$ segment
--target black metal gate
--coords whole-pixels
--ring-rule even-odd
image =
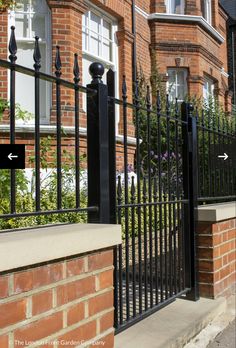
[[[117,213],[117,222],[122,225],[123,243],[115,251],[115,325],[117,333],[169,303],[177,297],[187,294],[196,300],[198,296],[195,287],[195,272],[190,271],[195,269],[194,244],[194,219],[190,211],[193,207],[195,200],[196,184],[191,186],[190,177],[190,170],[195,172],[193,179],[197,182],[197,170],[191,167],[192,147],[190,148],[192,129],[191,105],[183,103],[181,113],[177,99],[174,104],[169,101],[168,96],[162,100],[158,91],[156,98],[156,105],[151,107],[150,89],[148,86],[145,101],[138,94],[138,86],[136,86],[135,104],[127,103],[127,93],[126,82],[124,77],[122,92],[122,101],[109,96],[110,116],[114,115],[115,105],[119,105],[116,109],[122,124],[122,138],[116,147]],[[108,88],[111,96],[112,90],[112,77],[108,75]]]

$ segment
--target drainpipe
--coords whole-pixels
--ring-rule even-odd
[[[235,49],[236,51],[235,42],[235,36],[236,22],[232,27],[232,60],[233,76],[233,97],[234,103],[236,106],[236,70],[235,72],[236,67],[235,66],[236,54]]]
[[[135,5],[135,0],[132,0],[132,33],[134,38],[133,42],[132,53],[132,74],[133,90],[134,90],[136,79],[137,81],[137,63],[136,46],[136,22]]]

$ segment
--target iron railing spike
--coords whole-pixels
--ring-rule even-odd
[[[126,79],[125,75],[123,75],[122,90],[122,94],[123,98],[126,98],[127,96],[127,88]]]
[[[73,69],[74,79],[75,84],[78,84],[80,80],[80,71],[78,61],[78,55],[76,52],[74,55],[74,65]]]
[[[17,47],[15,35],[15,27],[13,26],[11,26],[11,33],[9,43],[9,51],[11,54],[10,53],[9,58],[11,63],[15,63],[15,62],[17,59],[16,55],[17,51]]]
[[[39,38],[37,35],[35,38],[35,44],[33,56],[34,62],[35,62],[34,67],[36,71],[39,71],[41,67],[41,54],[39,46]]]
[[[61,67],[62,67],[60,55],[60,47],[58,46],[56,46],[56,51],[55,64],[56,72],[55,70],[55,75],[59,78],[61,75]]]

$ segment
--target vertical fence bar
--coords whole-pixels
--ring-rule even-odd
[[[109,133],[109,173],[110,173],[109,177],[110,199],[110,223],[117,224],[116,217],[116,135],[115,112],[115,101],[111,98],[108,104],[108,111]],[[119,278],[118,271],[118,265],[119,253],[118,248],[119,247],[115,246],[113,251],[114,261],[114,309],[115,307],[114,316],[114,326],[118,328],[118,284]],[[108,96],[115,98],[115,75],[113,70],[109,69],[107,73],[107,80]]]
[[[157,204],[158,195],[157,194],[158,190],[157,185],[157,177],[155,176],[153,180],[153,200],[155,204],[154,207],[154,226],[155,244],[155,303],[156,305],[159,303],[158,294],[159,283],[158,280],[158,245],[159,247],[158,238],[158,225]]]
[[[147,138],[148,152],[147,156],[148,160],[148,167],[147,165],[148,171],[148,200],[149,204],[148,211],[148,215],[149,241],[149,272],[150,294],[150,306],[152,309],[153,305],[153,261],[152,259],[153,255],[153,251],[152,230],[153,232],[152,223],[152,204],[151,206],[152,198],[152,170],[151,163],[152,165],[151,158],[151,118],[151,107],[150,92],[150,88],[148,85],[147,88],[146,100],[147,116]]]
[[[37,35],[35,38],[35,45],[34,52],[33,56],[35,64],[34,63],[35,75],[35,184],[36,204],[36,211],[40,211],[40,86],[39,71],[41,67],[41,55],[39,47],[39,38]]]
[[[17,59],[16,55],[17,51],[17,48],[15,36],[15,28],[13,25],[11,28],[11,34],[9,44],[9,51],[10,53],[9,58],[11,63],[10,74],[10,142],[11,144],[15,144],[15,62]],[[10,203],[10,209],[12,214],[15,213],[16,207],[16,174],[15,169],[11,169],[11,173],[10,176],[11,180]]]
[[[147,205],[146,206],[147,200],[147,190],[146,177],[144,177],[143,180],[143,223],[144,243],[144,285],[145,305],[145,310],[149,309],[148,308],[148,279],[147,260],[147,256],[148,258],[147,251],[147,213],[146,209]]]
[[[73,69],[74,79],[74,97],[75,109],[74,113],[75,121],[75,178],[76,200],[76,208],[80,208],[80,142],[79,125],[80,127],[79,118],[79,88],[80,74],[78,62],[78,55],[74,53],[74,65]]]
[[[183,234],[182,242],[184,239],[184,258],[183,263],[186,265],[184,275],[184,285],[189,288],[191,284],[190,280],[191,278],[191,273],[192,269],[190,265],[191,254],[190,251],[190,206],[189,201],[190,201],[189,166],[189,145],[188,122],[188,117],[190,105],[186,103],[182,103],[181,107],[182,125],[182,150],[183,172],[183,198],[188,200],[188,204],[183,203],[181,208],[182,212],[181,217],[181,223]]]
[[[108,105],[108,110],[109,132],[109,168],[110,176],[109,174],[110,181],[109,179],[110,193],[110,223],[116,224],[116,125],[115,118],[116,120],[115,109],[115,103],[114,99],[110,99]],[[115,73],[110,68],[107,73],[107,78],[108,96],[115,97]]]
[[[176,190],[175,197],[177,201],[177,203],[173,204],[173,210],[174,232],[174,263],[175,261],[174,268],[174,275],[175,293],[177,293],[177,281],[178,267],[180,260],[179,258],[181,254],[180,255],[180,251],[179,238],[178,241],[178,250],[177,247],[177,242],[176,233],[180,234],[179,223],[178,216],[179,218],[179,201],[180,197],[179,190],[180,177],[179,168],[179,158],[180,160],[179,151],[179,111],[178,100],[176,97],[175,108],[175,152],[176,174]],[[178,251],[178,258],[177,255],[177,249]],[[177,213],[176,215],[176,211],[177,209]],[[180,282],[180,278],[179,276],[179,280]]]
[[[202,188],[201,195],[204,196],[204,194],[206,191],[206,182],[207,180],[205,168],[205,133],[205,119],[204,110],[202,110],[201,115],[202,115],[201,124],[201,129],[200,129],[202,136],[202,186],[201,184]]]
[[[162,212],[163,208],[163,204],[161,202],[163,201],[162,196],[162,166],[161,155],[162,147],[161,143],[162,139],[161,134],[161,102],[160,93],[161,92],[157,91],[157,99],[156,103],[157,113],[157,142],[158,164],[158,188],[159,198],[158,196],[159,202],[159,234],[160,256],[160,263],[159,261],[160,269],[160,300],[162,303],[163,299],[163,230],[162,232],[163,226],[163,221],[162,223],[163,216]]]
[[[166,122],[167,132],[166,136],[167,140],[167,168],[168,182],[167,186],[168,198],[168,202],[171,200],[171,161],[170,163],[171,153],[170,149],[171,143],[171,134],[170,129],[171,125],[170,120],[170,104],[169,97],[167,94],[166,104],[166,108],[167,124]],[[171,205],[172,204],[168,203],[168,224],[167,223],[168,229],[167,227],[168,233],[168,246],[166,250],[166,254],[168,251],[168,259],[169,265],[168,269],[169,277],[169,291],[168,296],[172,297],[172,235],[171,228],[172,222],[171,218],[172,212]]]
[[[141,175],[140,164],[141,160],[140,155],[140,116],[139,107],[140,109],[139,92],[138,81],[136,81],[135,86],[135,122],[136,144],[136,162],[137,184],[137,200],[138,208],[137,206],[138,222],[138,263],[139,285],[139,314],[143,313],[142,312],[142,295],[143,291],[142,290],[142,246],[141,229],[141,209],[140,205],[141,201]]]
[[[211,197],[212,193],[212,173],[211,156],[211,125],[212,127],[211,113],[209,109],[208,109],[207,113],[208,126],[207,124],[208,130],[208,166],[207,164],[208,170],[208,196]]]
[[[56,48],[55,67],[56,69],[55,74],[57,78],[56,85],[56,113],[57,131],[56,135],[57,141],[57,209],[60,210],[62,206],[62,178],[61,157],[61,83],[60,85],[61,68],[60,49],[58,45]]]
[[[98,63],[92,63],[89,68],[90,75],[92,76],[92,82],[87,87],[94,90],[94,92],[87,92],[87,136],[88,172],[88,206],[98,206],[98,211],[88,212],[88,222],[105,223],[110,223],[110,203],[109,170],[109,131],[108,108],[108,88],[102,81],[102,77],[104,73],[104,68],[102,64]]]
[[[136,317],[136,260],[135,241],[135,207],[136,193],[134,181],[134,176],[132,176],[131,188],[130,192],[131,198],[131,205],[132,203],[131,212],[131,222],[132,242],[132,268],[133,280],[132,284],[133,300],[133,317]]]
[[[118,264],[119,270],[118,274],[119,286],[119,315],[120,323],[118,324],[122,325],[123,323],[123,285],[122,281],[123,265],[122,245],[121,243],[118,247]],[[122,202],[122,193],[121,176],[119,175],[118,177],[117,194],[118,211],[117,216],[118,214],[118,224],[121,224],[122,222],[122,218],[121,216],[122,210],[120,206]],[[119,321],[118,320],[118,314],[116,319],[116,313],[115,315],[115,320]],[[117,311],[118,313],[118,308],[117,307]]]
[[[124,197],[125,205],[129,203],[128,180],[128,155],[127,132],[127,88],[125,76],[123,76],[122,89],[123,111],[123,126],[124,152],[123,150],[124,158]],[[125,207],[125,249],[126,259],[125,264],[126,262],[126,319],[129,320],[130,316],[130,311],[129,290],[130,285],[129,274],[130,270],[129,269],[129,212],[128,207]]]
[[[190,288],[191,290],[187,295],[187,299],[197,300],[199,296],[197,278],[196,246],[196,223],[197,219],[196,215],[198,186],[197,163],[197,130],[196,119],[193,115],[193,107],[191,104],[183,103],[181,108],[182,114],[182,120],[188,123],[183,125],[183,162],[184,194],[184,198],[188,200],[188,207],[184,211],[184,218],[185,226],[184,224],[185,252],[185,286]]]

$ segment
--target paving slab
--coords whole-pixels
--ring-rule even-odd
[[[206,347],[209,348],[235,348],[236,346],[236,322],[235,320],[229,324],[225,330],[218,335],[216,337],[213,342],[212,342]]]
[[[226,300],[223,298],[213,300],[201,298],[200,300],[195,302],[182,299],[178,299],[172,303],[145,319],[139,322],[126,330],[115,336],[115,348],[181,348],[194,337],[214,319],[215,317],[220,315],[226,311],[227,305]]]

